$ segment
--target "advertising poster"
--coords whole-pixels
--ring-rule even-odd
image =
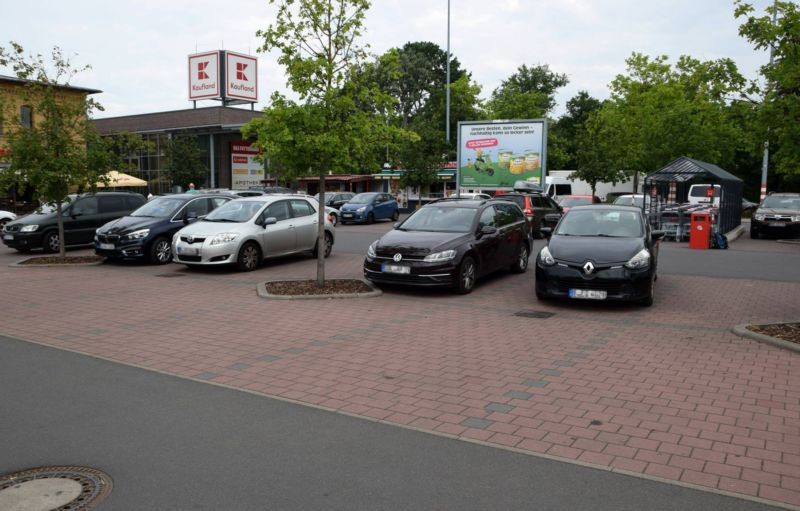
[[[264,179],[264,169],[261,163],[255,159],[260,153],[259,149],[250,145],[251,142],[239,140],[231,142],[231,188],[235,190],[245,190],[252,186],[262,185],[261,181]]]
[[[459,132],[458,161],[459,186],[481,188],[511,188],[516,180],[527,180],[542,186],[546,161],[546,127],[545,120],[511,120],[501,121],[460,122],[458,126]]]

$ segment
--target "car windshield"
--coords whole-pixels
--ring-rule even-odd
[[[418,210],[400,225],[399,229],[405,231],[420,231],[466,233],[470,231],[476,212],[475,208],[426,206]]]
[[[145,217],[166,218],[172,216],[186,201],[181,199],[166,197],[156,197],[131,213],[129,216],[136,217]]]
[[[768,208],[781,209],[800,210],[800,197],[791,197],[771,196],[767,196],[760,207]]]
[[[617,198],[614,202],[615,205],[621,205],[636,206],[640,208],[643,206],[643,196],[624,195]]]
[[[575,206],[592,204],[592,199],[589,197],[564,197],[560,203],[561,207],[573,207]]]
[[[579,210],[571,209],[563,218],[559,224],[555,234],[564,236],[637,237],[642,236],[642,227],[639,213],[631,211],[621,211],[617,209],[607,209],[601,210],[597,209]]]
[[[216,222],[230,222],[243,223],[248,221],[253,218],[265,204],[260,201],[234,200],[228,202],[214,210],[206,216],[205,221]]]
[[[48,204],[42,204],[33,211],[37,214],[48,214],[56,212],[56,203],[50,203]],[[74,202],[78,198],[77,194],[69,194],[62,203],[62,211],[68,207],[70,203]]]
[[[377,194],[371,193],[363,193],[355,196],[349,200],[349,203],[354,204],[368,204],[372,202],[376,195]]]

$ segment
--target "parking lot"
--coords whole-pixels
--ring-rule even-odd
[[[352,415],[501,448],[758,499],[789,508],[800,508],[800,355],[736,336],[730,329],[737,323],[800,320],[800,245],[740,238],[726,251],[690,251],[686,243],[662,243],[655,305],[650,308],[615,304],[538,302],[534,295],[532,267],[523,275],[500,273],[481,281],[471,295],[459,296],[447,291],[389,288],[379,297],[366,299],[275,301],[257,297],[256,285],[269,279],[314,278],[316,262],[307,256],[270,261],[252,274],[217,268],[193,270],[180,265],[153,266],[110,262],[99,266],[33,268],[9,267],[23,256],[0,246],[0,277],[3,281],[1,334],[190,379],[217,384]],[[326,265],[326,277],[361,277],[365,246],[391,227],[390,221],[368,225],[339,226],[335,248]]]

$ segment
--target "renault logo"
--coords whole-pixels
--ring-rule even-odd
[[[595,268],[591,261],[587,261],[582,267],[586,275],[589,275],[593,272]]]

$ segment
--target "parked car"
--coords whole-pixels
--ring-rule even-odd
[[[768,235],[775,235],[783,237],[793,237],[800,236],[800,193],[770,193],[758,207],[752,216],[750,224],[750,237],[756,239]]]
[[[96,194],[68,195],[69,203],[63,204],[62,215],[66,246],[92,244],[96,229],[112,220],[126,215],[146,203],[145,197],[141,194],[129,192],[100,192]],[[32,249],[41,248],[46,252],[56,252],[60,248],[56,208],[51,206],[43,206],[34,212],[7,223],[3,231],[3,242],[8,246],[22,252],[27,252]]]
[[[317,255],[318,217],[318,202],[306,197],[276,194],[232,200],[209,213],[204,220],[193,223],[181,229],[174,235],[172,243],[173,262],[190,265],[235,265],[240,271],[251,271],[256,269],[264,259],[307,251]],[[330,219],[325,216],[325,244],[323,248],[325,257],[329,256],[335,239],[335,230]]]
[[[708,193],[709,188],[714,188],[713,197],[713,206],[719,206],[722,189],[721,185],[717,184],[694,184],[689,187],[687,199],[688,203],[693,205],[706,204],[711,204],[712,200]]]
[[[633,300],[650,307],[654,299],[654,283],[657,277],[658,242],[663,236],[663,231],[652,231],[641,210],[632,206],[600,205],[575,206],[567,212],[553,231],[548,228],[542,230],[550,238],[547,246],[541,249],[536,259],[536,273],[535,291],[538,299],[543,300],[551,297],[575,299],[602,300]]]
[[[487,200],[493,198],[488,194],[484,193],[470,192],[461,192],[458,196],[455,192],[449,197],[452,198],[459,197],[463,199],[482,200]]]
[[[356,194],[352,192],[334,192],[330,191],[325,193],[325,206],[338,210],[346,203],[353,198]],[[319,200],[319,193],[313,196],[315,199]]]
[[[202,194],[178,194],[153,198],[144,205],[128,215],[112,221],[97,229],[94,239],[95,254],[116,259],[144,259],[153,264],[165,264],[171,261],[172,257],[171,245],[173,236],[179,229],[192,222],[203,218],[211,211],[236,197],[228,194],[200,193]]]
[[[339,210],[329,206],[325,206],[325,212],[328,216],[331,222],[334,226],[338,225],[339,221],[340,212]],[[313,197],[305,195],[304,197],[314,201],[316,209],[318,207],[318,200],[316,196]]]
[[[540,191],[514,191],[512,192],[503,192],[495,196],[496,198],[511,201],[517,204],[523,212],[531,227],[531,232],[534,237],[541,237],[541,227],[555,227],[562,214],[562,208],[552,199]]]
[[[465,294],[472,291],[477,278],[503,268],[519,273],[526,272],[531,246],[529,225],[519,207],[511,202],[493,199],[489,201],[443,199],[424,205],[369,247],[364,263],[364,276],[374,283],[420,286],[451,286],[457,293]]]
[[[268,193],[275,194],[273,193],[284,194],[292,194],[295,192],[289,188],[278,186],[251,186],[247,189],[252,190],[260,191],[264,193]]]
[[[599,197],[590,195],[568,195],[561,198],[558,204],[562,209],[565,214],[571,208],[575,206],[593,204],[598,204],[602,202]]]
[[[11,211],[0,210],[0,231],[2,231],[4,227],[8,222],[16,219],[17,215]]]
[[[383,219],[390,219],[396,221],[399,217],[399,207],[397,202],[394,197],[387,193],[377,192],[359,193],[351,199],[340,208],[342,223],[357,222],[372,223],[376,220]]]

